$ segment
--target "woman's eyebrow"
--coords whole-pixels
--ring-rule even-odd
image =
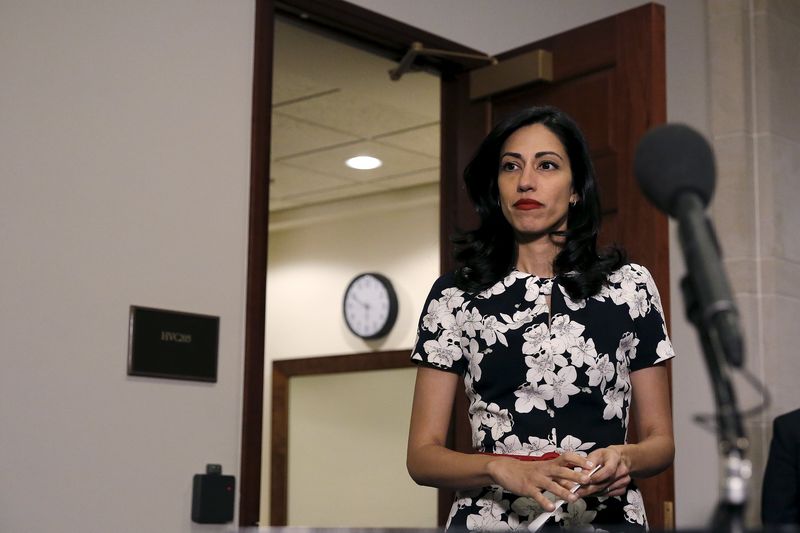
[[[563,161],[565,159],[561,155],[556,152],[550,151],[542,151],[534,153],[534,158],[538,159],[545,156],[550,155],[557,157]],[[524,159],[520,153],[512,152],[505,152],[501,154],[501,158],[506,156],[513,157],[519,159]]]
[[[552,155],[557,157],[563,161],[563,157],[559,154],[555,152],[551,151],[541,151],[543,152],[538,152],[535,154],[535,158],[539,158],[543,157],[547,155]]]

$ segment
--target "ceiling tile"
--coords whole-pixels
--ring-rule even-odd
[[[389,178],[375,180],[363,183],[358,186],[348,186],[351,192],[347,197],[355,196],[356,193],[361,194],[371,194],[413,188],[421,185],[433,183],[438,183],[440,178],[440,173],[439,169],[429,169],[421,171],[413,172],[399,176],[393,176]]]
[[[440,153],[440,128],[438,123],[429,125],[413,129],[380,137],[376,142],[387,145],[401,148],[433,157],[438,158]]]
[[[438,171],[422,172],[402,177],[398,180],[392,179],[385,183],[366,182],[362,183],[348,184],[337,188],[321,190],[309,189],[301,195],[291,196],[278,200],[271,207],[271,211],[276,211],[326,203],[330,202],[349,201],[362,196],[402,190],[411,191],[416,190],[419,186],[438,182]]]
[[[363,142],[356,144],[334,148],[300,156],[283,159],[282,163],[311,171],[322,173],[352,181],[364,182],[399,175],[405,175],[410,173],[427,169],[438,169],[440,159],[373,142]],[[383,162],[382,166],[371,170],[358,170],[347,167],[344,162],[352,156],[367,155],[379,158]]]
[[[422,183],[436,183],[439,178],[439,78],[424,72],[410,72],[397,82],[389,80],[388,70],[396,66],[396,62],[279,19],[275,25],[271,166],[270,211],[284,210],[351,198],[380,191],[406,189]],[[383,166],[370,171],[358,171],[344,166],[344,160],[356,155],[372,155],[383,160]]]
[[[294,119],[273,111],[272,117],[271,154],[272,159],[279,159],[294,154],[303,153],[359,140],[358,137],[342,133]]]
[[[373,137],[432,123],[431,118],[388,103],[375,101],[363,95],[344,90],[308,100],[304,100],[281,107],[279,111],[283,114],[367,139]],[[434,122],[439,117],[433,117]]]
[[[371,100],[399,106],[412,112],[428,117],[427,122],[439,120],[439,78],[427,72],[410,72],[397,81],[391,81],[388,72],[397,66],[397,62],[302,27],[278,18],[275,25],[275,37],[274,60],[276,76],[282,78],[287,73],[315,79],[322,89],[339,88],[348,92],[354,100],[366,95]]]
[[[292,101],[313,97],[314,95],[325,94],[338,90],[337,86],[331,83],[322,77],[309,77],[292,70],[282,69],[276,68],[273,78],[272,93],[273,106],[279,106]]]
[[[270,170],[270,193],[271,201],[291,197],[301,196],[310,192],[332,190],[350,184],[350,182],[337,177],[286,165],[279,162],[272,162]]]
[[[336,201],[355,197],[375,192],[375,188],[367,184],[361,183],[359,184],[350,184],[331,189],[319,190],[309,189],[305,194],[294,196],[290,196],[278,201],[275,205],[271,205],[271,211],[275,211],[283,209],[297,208],[297,207]]]

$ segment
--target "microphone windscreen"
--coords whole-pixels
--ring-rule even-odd
[[[676,201],[682,192],[693,192],[699,196],[704,206],[708,204],[713,194],[715,183],[715,165],[713,153],[708,143],[700,133],[685,125],[668,124],[652,129],[644,135],[637,148],[634,161],[634,173],[645,195],[655,206],[673,216]]]

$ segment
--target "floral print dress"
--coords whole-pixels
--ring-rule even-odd
[[[457,289],[451,273],[436,280],[419,321],[418,334],[411,360],[415,363],[463,375],[469,407],[473,446],[477,452],[537,457],[549,453],[575,452],[585,456],[594,449],[626,442],[631,394],[630,373],[671,359],[674,355],[666,329],[659,293],[647,268],[629,263],[611,274],[601,292],[585,300],[572,301],[556,278],[546,279],[514,269],[495,285],[474,296]],[[543,510],[532,498],[517,496],[496,485],[458,492],[446,527],[455,529],[482,530],[525,529]],[[647,528],[641,492],[632,483],[623,497],[586,497],[562,506],[549,522],[568,529],[617,524]]]

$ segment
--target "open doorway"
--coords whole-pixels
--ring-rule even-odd
[[[267,255],[270,222],[281,223],[281,216],[269,217],[270,175],[271,160],[270,149],[272,106],[273,49],[276,17],[282,15],[339,35],[354,36],[374,50],[396,61],[400,60],[414,41],[420,41],[431,47],[471,53],[475,51],[345,2],[334,0],[323,2],[257,0],[254,57],[253,117],[251,165],[250,212],[244,371],[240,500],[238,521],[241,526],[259,525],[262,517],[262,494],[269,494],[271,481],[263,472],[262,463],[265,413],[271,408],[264,400],[265,384],[265,328]],[[451,73],[476,62],[457,59],[453,61],[421,57],[416,64],[442,72]],[[448,210],[442,203],[440,194],[438,216],[441,236],[450,231],[441,227],[445,220],[441,214]],[[439,239],[439,264],[449,248]],[[439,504],[438,522],[443,524],[442,508]],[[376,344],[373,349],[387,349],[386,345]],[[317,223],[318,228],[325,225],[325,221]]]
[[[439,77],[423,70],[405,74],[399,81],[391,81],[388,71],[397,64],[330,33],[281,15],[275,18],[271,115],[269,237],[266,301],[265,382],[269,383],[273,361],[391,350],[409,350],[414,340],[417,318],[430,284],[439,275]],[[339,527],[436,527],[436,494],[433,489],[416,486],[405,473],[405,438],[413,392],[414,369],[293,377],[287,398],[285,526]],[[389,279],[397,296],[397,318],[387,335],[366,341],[349,330],[343,316],[343,296],[349,282],[362,272],[376,272]],[[271,482],[271,408],[264,411],[261,523],[276,523]],[[324,479],[348,479],[349,491],[327,491]],[[352,157],[373,157],[375,168],[353,168]],[[272,391],[265,387],[264,406],[270,406]],[[364,462],[382,466],[364,470]]]

